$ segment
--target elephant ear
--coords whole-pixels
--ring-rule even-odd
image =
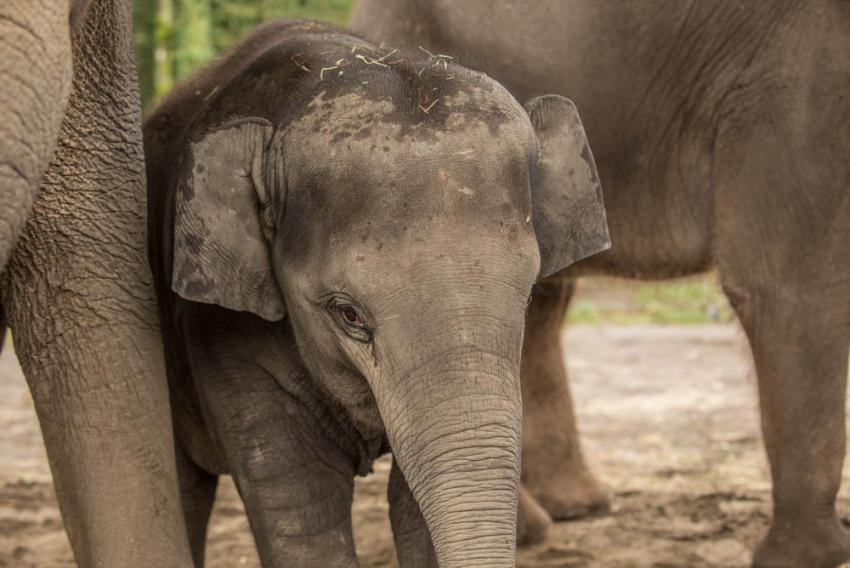
[[[269,243],[274,230],[271,196],[266,186],[263,166],[265,153],[274,132],[272,124],[265,120],[251,118],[227,123],[191,145],[188,166],[191,170],[184,173],[175,196],[174,240],[172,290],[182,298],[193,301],[218,305],[231,310],[251,312],[269,321],[277,321],[285,316],[284,302],[276,281],[271,261]]]
[[[549,276],[584,258],[605,250],[611,246],[601,188],[594,160],[576,106],[569,100],[556,94],[533,98],[525,106],[538,139],[539,147],[536,166],[532,168],[532,214],[534,230],[538,240],[541,260],[540,277]]]

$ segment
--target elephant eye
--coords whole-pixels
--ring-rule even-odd
[[[345,322],[346,323],[355,327],[364,327],[365,323],[356,309],[351,306],[345,306],[340,308],[339,312]]]
[[[372,342],[373,333],[361,311],[348,299],[341,297],[334,297],[328,303],[328,309],[342,325],[343,329],[348,335],[357,340],[366,343]]]

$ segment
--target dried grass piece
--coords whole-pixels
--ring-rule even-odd
[[[439,102],[439,99],[435,99],[431,104],[424,108],[421,104],[417,106],[420,110],[426,114],[428,114],[431,109]]]
[[[291,60],[296,66],[307,72],[308,72],[312,71],[305,65],[296,60],[293,56]]]

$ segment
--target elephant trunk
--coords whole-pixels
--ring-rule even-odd
[[[513,567],[515,563],[515,530],[521,443],[521,405],[517,355],[502,342],[503,349],[456,345],[439,353],[421,353],[412,371],[402,375],[394,386],[396,396],[378,397],[394,456],[421,510],[430,532],[439,565],[444,568],[463,566]]]

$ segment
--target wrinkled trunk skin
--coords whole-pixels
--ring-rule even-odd
[[[394,456],[421,510],[430,531],[439,565],[444,568],[465,566],[512,567],[515,563],[516,513],[520,463],[521,411],[518,367],[518,345],[476,345],[465,339],[475,335],[467,332],[482,326],[457,318],[452,320],[450,328],[428,342],[422,343],[409,372],[396,374],[392,384],[375,390]]]
[[[55,153],[3,281],[3,304],[13,330],[16,347],[34,399],[65,524],[78,564],[83,567],[191,567],[177,484],[169,403],[154,295],[145,252],[145,189],[139,101],[133,58],[130,2],[97,1],[92,2],[72,39],[74,68],[72,90]],[[47,84],[30,98],[49,97]]]
[[[69,30],[69,8],[67,0],[3,0],[0,4],[0,114],[0,272],[5,267],[30,211],[32,202],[43,174],[53,153],[69,95],[72,69]]]

